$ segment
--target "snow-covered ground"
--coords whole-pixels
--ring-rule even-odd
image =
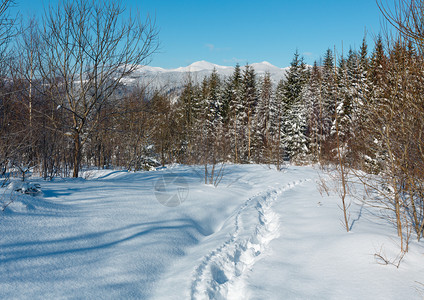
[[[289,167],[281,172],[259,165],[228,165],[219,187],[205,185],[201,177],[203,171],[200,167],[176,166],[150,172],[130,173],[123,171],[91,171],[84,174],[85,179],[56,179],[51,182],[36,180],[42,186],[42,193],[33,196],[14,193],[15,201],[0,213],[0,299],[58,299],[63,298],[102,299],[421,299],[424,295],[424,246],[412,240],[409,251],[398,268],[391,265],[380,265],[374,254],[379,253],[392,260],[398,253],[398,240],[392,225],[379,218],[376,210],[353,201],[350,208],[352,231],[347,234],[341,224],[342,213],[337,195],[321,196],[316,184],[321,172],[311,167]],[[9,197],[11,191],[2,189],[3,201]]]

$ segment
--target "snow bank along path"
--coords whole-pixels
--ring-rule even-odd
[[[201,169],[184,166],[177,166],[151,172],[95,171],[86,179],[56,179],[52,182],[34,181],[41,183],[43,193],[35,197],[21,195],[0,214],[0,299],[196,299],[276,299],[422,299],[424,294],[423,242],[411,241],[409,252],[398,269],[392,266],[382,266],[375,261],[374,254],[381,249],[386,258],[395,258],[398,252],[396,232],[390,223],[380,218],[377,209],[353,201],[349,210],[353,227],[348,235],[341,225],[340,200],[336,194],[321,197],[316,185],[320,170],[309,167],[289,167],[281,173],[261,165],[228,165],[223,180],[217,188],[203,183]],[[176,207],[165,207],[155,197],[155,187],[165,176],[183,177],[189,188],[188,196],[182,204]],[[180,187],[167,181],[166,194],[178,193]]]
[[[306,180],[297,180],[280,189],[263,192],[248,199],[237,211],[234,223],[234,230],[231,234],[229,239],[222,245],[205,256],[202,262],[196,269],[191,289],[191,299],[245,299],[246,297],[244,290],[244,279],[246,272],[252,269],[255,263],[266,249],[269,242],[279,236],[279,216],[272,209],[273,204],[282,193],[304,182]],[[249,222],[245,225],[245,219],[250,219]],[[257,225],[252,227],[252,223]]]
[[[236,239],[239,243],[251,234],[251,229],[260,224],[258,216],[251,218],[247,211],[264,214],[261,221],[270,223],[265,227],[258,226],[258,230],[272,227],[274,223],[267,210],[276,192],[269,189],[284,185],[286,176],[264,166],[236,166],[227,166],[226,173],[219,187],[203,185],[199,170],[183,166],[150,172],[130,173],[122,171],[94,171],[85,179],[56,179],[51,182],[33,179],[41,184],[43,193],[35,197],[23,195],[0,214],[0,299],[92,298],[119,299],[184,299],[190,298],[193,283],[191,279],[202,259],[228,239],[229,234],[234,233],[234,217],[238,214],[238,229]],[[161,205],[155,197],[154,185],[165,174],[184,177],[190,188],[188,197],[182,205],[172,208]],[[272,237],[273,233],[257,243],[253,239],[249,242],[260,248]],[[248,265],[246,250],[242,262]],[[261,193],[266,190],[270,190],[269,195]]]

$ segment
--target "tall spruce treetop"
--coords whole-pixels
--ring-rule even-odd
[[[242,85],[242,99],[243,105],[245,109],[245,117],[253,115],[255,111],[256,106],[258,102],[258,95],[256,83],[256,76],[254,68],[248,65],[246,65],[243,72]]]
[[[272,98],[270,109],[271,118],[270,131],[276,134],[281,135],[281,129],[283,126],[282,122],[283,122],[282,118],[283,120],[282,112],[283,114],[284,92],[284,87],[285,83],[284,79],[281,79],[277,85],[274,95]]]
[[[199,103],[199,89],[197,85],[195,85],[190,75],[189,75],[184,85],[183,90],[179,98],[178,105],[182,110],[182,116],[181,116],[188,127],[193,126],[200,110]]]
[[[358,97],[356,105],[361,106],[363,106],[365,102],[365,99],[369,97],[370,89],[370,82],[368,76],[369,75],[370,61],[368,57],[368,48],[365,37],[364,36],[363,41],[360,49],[359,60],[359,69],[358,73],[359,77],[359,84]]]
[[[367,54],[368,56],[368,47],[366,42],[366,38],[364,36],[360,49],[359,54],[360,58],[360,62],[361,68],[365,71],[367,71],[369,67],[369,60]]]
[[[294,57],[291,63],[290,68],[286,76],[285,85],[285,89],[284,94],[286,103],[289,107],[295,103],[301,96],[303,87],[306,82],[306,66],[302,58],[298,52],[298,50],[295,51]]]
[[[371,58],[371,67],[370,65],[371,73],[371,78],[372,82],[376,85],[381,85],[382,82],[384,77],[384,70],[385,66],[386,58],[384,51],[383,41],[381,35],[379,35],[377,39],[374,51]]]
[[[335,114],[336,99],[337,87],[335,77],[335,67],[334,62],[333,53],[330,48],[325,53],[322,74],[322,88],[323,110],[323,114],[322,118],[323,126],[323,139],[326,139],[330,134],[331,129]]]
[[[322,73],[323,80],[323,84],[324,92],[328,93],[329,94],[324,96],[332,96],[335,91],[335,66],[333,53],[331,49],[327,49],[327,50],[324,57]]]
[[[205,98],[207,110],[207,120],[212,124],[214,124],[213,127],[219,122],[222,121],[221,109],[222,105],[222,99],[221,82],[218,74],[215,68],[207,81],[208,83],[207,94]]]
[[[264,77],[262,80],[260,88],[259,95],[258,113],[260,114],[261,118],[260,122],[264,122],[267,124],[269,120],[269,112],[271,101],[272,96],[273,98],[272,85],[271,78],[269,72],[266,72]]]
[[[259,102],[257,108],[256,136],[257,140],[256,143],[259,150],[260,159],[264,159],[263,154],[268,150],[271,138],[270,137],[271,106],[272,99],[273,95],[272,88],[272,84],[269,72],[266,72],[264,77],[261,83],[259,95]]]
[[[319,160],[321,148],[322,132],[322,101],[321,88],[322,78],[320,69],[315,61],[311,71],[311,73],[308,84],[308,87],[305,94],[305,99],[308,110],[308,128],[310,139],[310,151],[314,160]]]
[[[239,112],[242,110],[243,106],[241,101],[242,97],[242,77],[240,65],[236,64],[234,71],[232,75],[228,80],[226,85],[224,98],[223,109],[223,117],[225,122],[227,122],[231,119],[236,119]]]
[[[347,60],[341,57],[337,71],[337,92],[335,113],[335,117],[333,121],[331,132],[333,135],[337,134],[340,139],[344,142],[349,136],[351,128],[351,111],[353,94],[355,89],[354,84],[357,80],[357,66],[358,64],[356,52],[350,49]]]
[[[308,151],[308,139],[306,135],[307,125],[307,112],[306,103],[304,97],[306,84],[308,79],[308,73],[302,57],[301,59],[297,50],[296,51],[284,83],[283,93],[284,95],[283,119],[284,129],[283,144],[286,152],[290,157],[291,159],[299,161],[303,160]]]
[[[360,58],[358,56],[357,52],[350,49],[348,55],[347,62],[346,60],[347,73],[349,80],[355,83],[355,85],[358,84],[359,80],[360,80],[359,75]]]
[[[332,50],[329,48],[328,48],[324,56],[323,66],[326,71],[333,72],[334,66],[334,58]]]

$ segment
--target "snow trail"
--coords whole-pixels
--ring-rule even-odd
[[[256,262],[261,258],[261,254],[266,250],[268,245],[273,239],[278,238],[280,221],[279,216],[272,208],[273,204],[283,192],[287,191],[308,180],[303,179],[290,183],[282,188],[269,190],[259,193],[245,201],[236,212],[234,223],[234,229],[229,239],[202,259],[200,265],[195,269],[191,289],[191,299],[238,299],[246,297],[244,290],[244,281],[247,271],[251,270]]]

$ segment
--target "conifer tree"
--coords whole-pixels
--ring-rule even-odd
[[[284,146],[283,142],[284,132],[283,133],[284,127],[283,109],[284,105],[284,81],[282,78],[279,82],[276,88],[274,97],[271,98],[271,105],[270,109],[271,117],[270,131],[273,138],[273,146],[274,160],[278,171],[282,163],[284,152]]]
[[[332,51],[329,49],[325,53],[322,71],[322,94],[323,104],[322,127],[322,139],[321,156],[328,156],[327,158],[331,157],[331,150],[333,146],[331,144],[331,128],[333,124],[335,114],[336,102],[336,93],[337,91],[335,71],[336,70]]]
[[[356,79],[353,84],[354,93],[352,107],[353,105],[353,115],[358,124],[358,127],[360,127],[361,120],[365,117],[361,113],[365,104],[366,100],[370,95],[370,84],[368,76],[369,64],[367,49],[368,47],[364,36],[359,52],[357,55],[357,64]]]
[[[208,92],[205,98],[207,107],[206,113],[207,111],[207,118],[209,125],[211,129],[215,129],[222,121],[222,98],[221,81],[218,74],[216,69],[214,69],[208,80]]]
[[[374,49],[370,59],[367,80],[369,90],[364,100],[363,109],[360,111],[364,126],[361,129],[362,144],[367,146],[362,150],[364,158],[364,168],[369,172],[377,173],[381,168],[384,158],[384,153],[383,146],[376,130],[376,124],[380,124],[375,119],[376,117],[375,112],[380,103],[385,102],[386,97],[385,95],[387,64],[387,58],[384,49],[382,37],[379,35],[376,41]]]
[[[343,57],[340,60],[339,67],[337,70],[337,85],[338,89],[337,93],[336,102],[335,120],[333,120],[333,125],[332,132],[334,135],[334,127],[337,120],[338,126],[338,134],[343,144],[349,139],[352,127],[351,117],[352,105],[352,101],[355,91],[355,85],[357,85],[357,80],[358,62],[356,53],[351,48],[346,61]]]
[[[315,61],[311,71],[311,73],[305,93],[305,101],[308,108],[308,132],[310,140],[310,152],[314,161],[320,161],[321,148],[323,137],[323,105],[322,101],[321,88],[322,80],[321,73],[316,61]]]
[[[187,160],[191,160],[191,156],[193,153],[193,149],[192,149],[196,134],[196,131],[199,124],[199,118],[201,113],[200,92],[199,87],[193,81],[189,73],[185,83],[181,94],[177,101],[176,108],[176,113],[180,131],[181,133],[180,139],[181,145],[180,151],[186,156]]]
[[[240,66],[237,64],[232,75],[227,82],[225,91],[224,100],[224,110],[226,109],[227,113],[225,114],[224,121],[227,125],[229,136],[229,140],[231,143],[231,152],[233,156],[236,163],[238,163],[240,159],[239,157],[240,147],[242,132],[242,126],[243,122],[240,116],[243,114],[242,91],[242,78]]]
[[[266,72],[261,84],[259,94],[259,102],[257,107],[256,122],[256,129],[255,140],[254,145],[257,150],[257,161],[267,161],[271,156],[271,143],[270,127],[271,117],[271,104],[273,96],[272,84],[269,72]]]
[[[308,151],[308,139],[306,135],[307,125],[307,112],[304,94],[307,81],[307,73],[306,66],[299,54],[296,50],[289,70],[285,79],[283,92],[284,98],[282,113],[284,126],[284,134],[283,141],[285,149],[291,160],[303,160]]]
[[[384,71],[386,63],[386,57],[384,51],[383,41],[381,35],[378,35],[376,43],[375,48],[372,54],[370,66],[371,71],[370,76],[370,77],[373,82],[377,86],[383,81],[384,77]]]
[[[249,162],[251,161],[252,153],[252,140],[254,132],[253,129],[253,125],[255,117],[256,108],[258,101],[258,95],[256,83],[256,76],[255,71],[252,66],[246,65],[243,72],[242,85],[242,103],[244,108],[240,116],[243,121],[243,125],[245,129],[245,140],[242,146],[242,153],[246,161]]]

